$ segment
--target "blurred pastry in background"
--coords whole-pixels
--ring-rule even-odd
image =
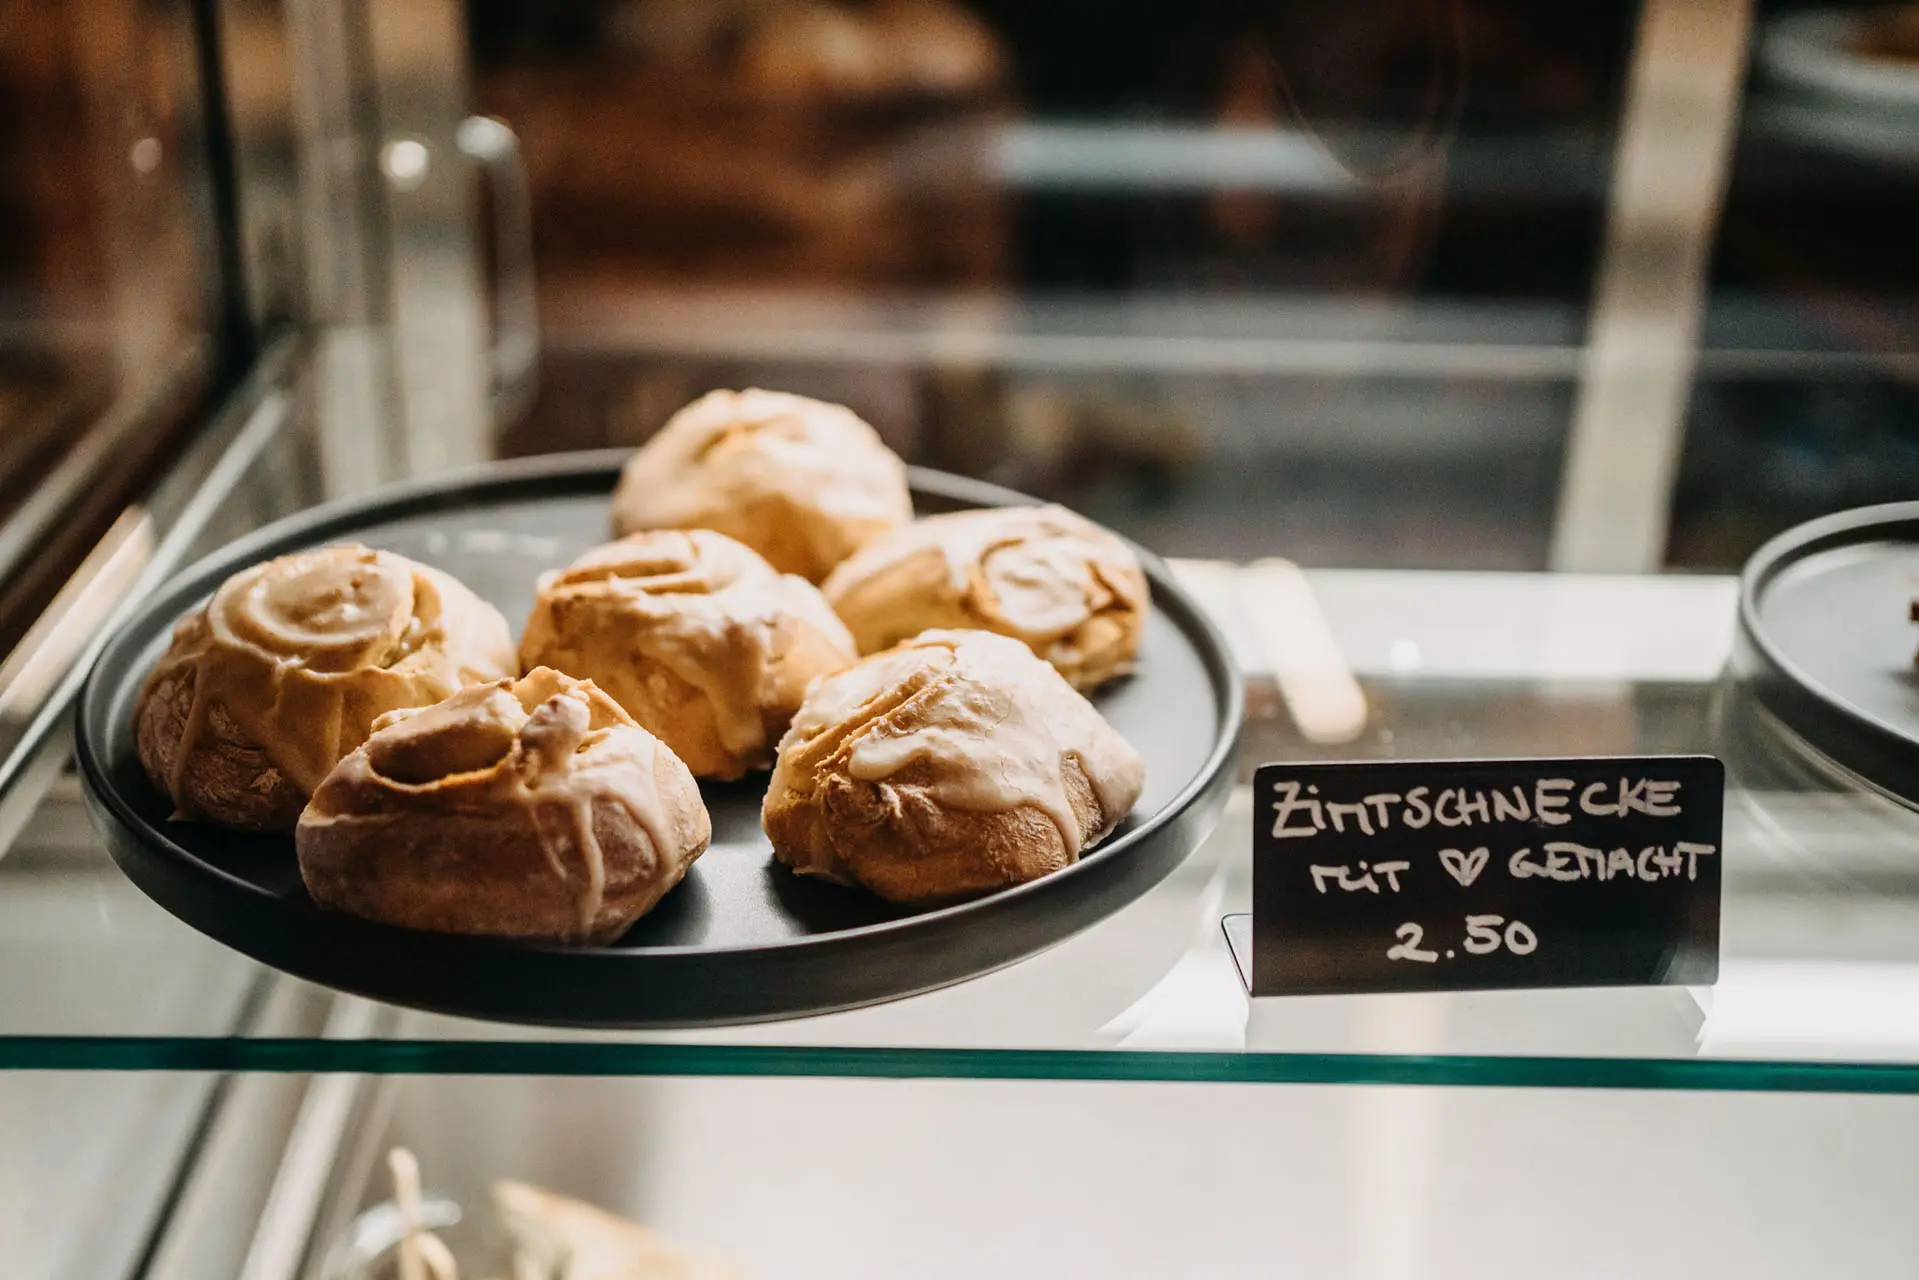
[[[918,462],[1065,501],[1086,501],[1103,488],[1120,487],[1158,497],[1171,494],[1190,483],[1210,447],[1205,425],[1188,406],[1169,400],[1164,389],[1142,380],[1121,377],[1101,380],[1012,377],[998,371],[939,369],[926,373],[914,457]]]
[[[447,933],[575,942],[610,942],[659,902],[707,847],[712,825],[695,781],[680,759],[590,683],[539,667],[525,677],[472,686],[429,708],[392,713],[323,780],[299,821],[296,840],[302,878],[315,901],[325,907],[403,927]]]
[[[589,1204],[521,1183],[501,1180],[492,1187],[494,1205],[528,1275],[551,1276],[555,1280],[742,1280],[744,1273],[730,1263],[689,1252],[648,1229]]]
[[[481,66],[475,82],[482,110],[508,120],[520,136],[531,186],[538,263],[553,325],[590,324],[595,297],[615,306],[638,279],[737,284],[984,285],[1002,277],[1006,250],[1005,216],[991,162],[994,124],[1008,111],[1008,59],[992,30],[954,0],[630,0],[610,6],[592,53],[517,54],[510,65]]]
[[[774,568],[817,583],[857,549],[913,518],[904,465],[868,424],[844,407],[782,393],[750,390],[713,392],[685,407],[637,450],[627,464],[613,496],[614,528],[621,536],[643,530],[705,528],[724,533],[760,553]]]
[[[675,752],[697,776],[730,779],[771,764],[775,746],[791,720],[811,679],[849,666],[858,657],[853,638],[813,585],[794,575],[779,573],[754,551],[724,534],[701,529],[645,532],[590,550],[566,569],[543,576],[520,650],[525,666],[548,666],[594,683]]]
[[[503,1180],[492,1184],[491,1197],[496,1223],[486,1223],[485,1239],[504,1239],[510,1280],[743,1280],[744,1273],[732,1264],[685,1250],[653,1231],[584,1202],[526,1184]],[[461,1280],[461,1259],[431,1224],[454,1227],[486,1216],[425,1195],[419,1163],[410,1150],[397,1146],[388,1151],[387,1164],[393,1183],[393,1200],[362,1213],[339,1246],[329,1252],[326,1280],[363,1280],[374,1275],[396,1275],[396,1280]],[[501,1273],[486,1267],[474,1274],[491,1279]],[[471,1249],[471,1235],[461,1243]]]
[[[796,872],[866,889],[889,901],[910,904],[936,903],[1025,883],[1069,866],[1121,821],[1141,795],[1145,768],[1139,755],[1065,679],[1017,640],[983,631],[930,631],[814,684],[783,741],[761,815],[776,857]]]
[[[923,518],[869,545],[834,570],[823,586],[827,600],[851,630],[863,653],[874,653],[930,629],[982,629],[1020,640],[1082,691],[1131,670],[1149,602],[1147,582],[1132,549],[1114,535],[1081,516],[1056,506],[975,509]]]
[[[182,622],[143,690],[136,712],[137,749],[150,779],[171,798],[178,818],[198,818],[245,829],[291,831],[312,791],[339,761],[367,738],[376,720],[392,710],[434,705],[465,685],[508,677],[519,670],[508,627],[500,613],[447,574],[392,553],[349,544],[295,553],[251,567],[226,579],[209,602]]]

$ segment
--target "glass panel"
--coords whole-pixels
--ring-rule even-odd
[[[849,402],[912,459],[1070,502],[1167,554],[1239,558],[1280,553],[1313,565],[1544,568],[1635,17],[1633,5],[1544,6],[1500,0],[1388,4],[1022,4],[996,0],[648,0],[556,10],[520,0],[469,3],[475,103],[518,131],[530,178],[544,350],[543,395],[504,440],[509,453],[637,442],[699,391],[760,384]]]
[[[184,0],[88,0],[70,5],[11,0],[0,6],[0,650],[10,649],[114,518],[216,377],[220,288],[192,9]]]
[[[1816,9],[1799,0],[1542,5],[1500,0],[1389,3],[1025,5],[998,0],[636,0],[553,11],[525,0],[469,0],[474,100],[520,133],[530,188],[545,354],[544,395],[504,436],[509,453],[639,441],[700,390],[755,382],[850,402],[914,459],[1065,500],[1173,555],[1285,556],[1324,566],[1629,569],[1735,567],[1764,537],[1812,514],[1919,493],[1911,426],[1919,337],[1908,234],[1918,190],[1919,83],[1904,6]]]
[[[1901,1275],[1919,1242],[1919,1225],[1903,1209],[1919,1185],[1909,1154],[1919,1118],[1907,1100],[1353,1088],[1228,1089],[929,1082],[479,1079],[417,1077],[377,1083],[380,1105],[336,1170],[315,1254],[392,1214],[384,1152],[397,1141],[417,1154],[426,1191],[465,1209],[467,1231],[498,1230],[492,1183],[501,1177],[552,1188],[641,1224],[677,1248],[731,1260],[748,1275],[821,1280],[853,1274],[940,1280],[1050,1272],[1120,1278],[1203,1275],[1218,1280],[1289,1276],[1490,1280],[1628,1275],[1649,1280],[1710,1276]],[[1647,1194],[1648,1169],[1682,1194]]]
[[[325,1037],[289,1039],[252,1033],[245,1008],[208,999],[210,991],[243,992],[257,969],[169,919],[103,861],[69,791],[57,792],[16,854],[1,866],[0,1066],[527,1073],[920,1076],[1059,1079],[1372,1081],[1569,1086],[1919,1091],[1919,884],[1905,855],[1919,833],[1919,817],[1826,771],[1714,679],[1729,643],[1733,585],[1726,578],[1604,579],[1318,571],[1312,591],[1374,710],[1362,737],[1336,744],[1306,740],[1258,673],[1244,760],[1508,754],[1716,751],[1729,763],[1724,969],[1718,987],[1247,1001],[1221,922],[1249,908],[1251,800],[1242,787],[1210,842],[1158,889],[1079,937],[1013,968],[925,996],[846,1014],[746,1027],[644,1034],[592,1034],[484,1024],[348,1002]],[[1263,607],[1260,579],[1246,576],[1224,600],[1225,622]]]

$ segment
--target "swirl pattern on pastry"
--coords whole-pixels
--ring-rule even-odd
[[[592,685],[542,667],[525,676],[467,688],[432,707],[393,712],[324,779],[298,823],[296,838],[301,873],[311,895],[323,906],[402,926],[438,932],[599,942],[617,937],[677,884],[711,839],[710,819],[691,773],[673,753]]]
[[[1150,600],[1147,581],[1132,550],[1110,532],[1061,506],[973,509],[923,518],[872,543],[838,566],[822,586],[828,601],[852,631],[863,654],[879,651],[928,629],[984,629],[1021,640],[1082,691],[1131,670]]]
[[[863,544],[910,520],[913,512],[903,465],[868,424],[844,407],[784,393],[716,390],[681,409],[629,459],[612,501],[617,534],[664,528],[707,528],[726,534],[756,550],[776,568],[816,583]]]
[[[777,858],[798,872],[868,889],[902,904],[935,902],[1022,883],[1067,866],[1122,819],[1141,794],[1144,766],[1136,751],[1056,671],[1016,640],[983,631],[931,631],[814,684],[781,744],[762,816]]]
[[[813,585],[796,576],[779,573],[749,547],[710,530],[669,530],[638,534],[591,550],[564,570],[543,576],[520,650],[524,666],[546,665],[596,684],[642,725],[665,741],[698,776],[729,779],[768,765],[812,678],[845,668],[858,657],[852,638]]]
[[[339,759],[365,739],[377,718],[394,709],[432,705],[466,684],[498,679],[518,669],[509,630],[500,613],[447,574],[394,554],[351,544],[295,553],[251,567],[225,580],[205,607],[184,619],[144,688],[136,712],[136,737],[143,766],[183,818],[201,818],[248,829],[291,830],[306,799]]]

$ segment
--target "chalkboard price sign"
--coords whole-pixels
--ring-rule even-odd
[[[1255,996],[1500,988],[1711,983],[1717,977],[1724,772],[1712,757],[1620,757],[1587,759],[1264,765],[1256,773],[1252,989]]]

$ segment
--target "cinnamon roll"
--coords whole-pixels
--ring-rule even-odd
[[[911,519],[912,511],[904,467],[869,425],[844,407],[784,393],[722,390],[710,393],[681,409],[629,460],[612,500],[617,534],[664,528],[707,528],[727,534],[762,554],[774,567],[816,583],[861,545]]]
[[[1146,579],[1133,552],[1115,535],[1061,506],[976,509],[923,518],[872,543],[838,566],[823,585],[827,600],[851,630],[863,653],[874,653],[930,628],[988,630],[1020,640],[1080,689],[1090,689],[1132,668],[1150,600]]]
[[[144,688],[136,710],[136,740],[143,768],[174,805],[176,819],[199,818],[246,829],[291,831],[308,796],[338,761],[367,737],[376,718],[395,709],[433,704],[466,684],[496,679],[518,670],[509,630],[499,612],[448,575],[394,554],[349,544],[295,553],[245,569],[223,583],[206,606],[183,620]]]
[[[591,550],[566,569],[543,576],[520,650],[524,666],[544,665],[593,681],[643,726],[666,742],[697,776],[730,779],[771,764],[774,749],[813,678],[851,665],[857,655],[852,638],[813,585],[796,576],[779,573],[755,552],[725,535],[706,530],[641,533]]]
[[[674,887],[710,841],[710,820],[692,775],[675,755],[590,683],[540,667],[524,677],[468,687],[432,707],[393,712],[323,780],[299,821],[295,837],[301,873],[310,894],[322,906],[401,926],[438,932],[589,942],[615,939]]]
[[[865,888],[891,901],[914,904],[937,902],[1029,881],[1067,866],[1112,830],[1139,799],[1144,765],[1137,753],[1065,679],[1017,640],[984,631],[931,631],[814,684],[781,743],[762,818],[777,858],[797,872]]]

